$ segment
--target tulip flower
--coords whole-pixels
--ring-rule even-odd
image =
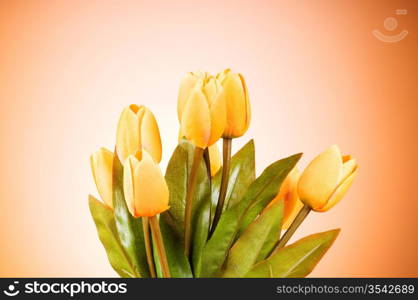
[[[170,277],[167,259],[159,225],[157,215],[169,209],[168,203],[169,199],[169,190],[162,173],[158,165],[147,151],[138,152],[136,156],[131,155],[125,160],[124,164],[123,185],[125,198],[129,212],[136,218],[143,217],[143,222],[144,238],[148,263],[152,277],[155,277],[155,271],[152,256],[152,248],[149,233],[149,224],[151,227],[151,231],[159,256],[164,277]]]
[[[319,155],[310,163],[301,176],[298,186],[298,192],[302,201],[314,210],[320,212],[324,212],[328,210],[338,203],[342,198],[351,185],[358,172],[357,161],[349,156],[342,156],[338,146],[334,145]]]
[[[295,167],[288,175],[282,184],[278,193],[275,197],[269,204],[267,208],[283,198],[284,202],[283,222],[283,228],[289,228],[289,222],[293,221],[294,218],[297,212],[298,208],[300,209],[300,205],[297,204],[300,202],[297,191],[297,186],[298,180],[300,175],[298,169]]]
[[[223,166],[220,190],[216,209],[210,234],[213,234],[222,213],[228,186],[230,162],[231,158],[232,138],[236,138],[242,136],[248,129],[251,117],[251,111],[248,93],[244,78],[241,74],[233,73],[229,68],[218,74],[217,78],[221,83],[225,93],[226,109],[226,125],[222,136],[223,138]]]
[[[251,118],[251,110],[247,87],[243,76],[237,73],[233,73],[229,68],[218,74],[217,77],[221,83],[225,93],[227,122],[223,135],[224,138],[234,138],[242,136],[247,130],[249,126]]]
[[[222,136],[226,123],[226,114],[225,99],[222,87],[217,79],[211,76],[209,76],[203,79],[199,79],[186,97],[179,98],[178,112],[181,124],[181,130],[185,137],[198,147],[204,149],[214,144]]]
[[[358,167],[355,159],[348,155],[343,157],[338,146],[334,145],[320,154],[306,167],[299,180],[297,188],[298,194],[304,205],[300,210],[290,226],[278,243],[276,249],[283,247],[288,241],[296,230],[307,216],[311,210],[319,212],[324,212],[328,210],[339,202],[348,190],[357,174]]]
[[[110,151],[104,148],[102,148],[90,156],[91,167],[96,186],[100,195],[103,201],[108,207],[113,208],[112,185],[112,176],[113,160],[114,154]]]
[[[125,197],[128,209],[134,217],[151,217],[163,212],[169,208],[168,204],[169,194],[168,187],[161,171],[158,165],[147,151],[142,151],[140,157],[130,155],[124,163],[124,176],[123,180]]]
[[[216,78],[205,73],[188,73],[181,84],[178,101],[178,115],[180,122],[182,136],[183,135],[196,146],[188,183],[188,187],[186,195],[185,220],[185,255],[189,256],[190,252],[191,238],[191,216],[193,196],[196,179],[197,169],[203,156],[204,150],[214,144],[222,136],[226,123],[226,112],[225,99],[222,86]]]
[[[123,110],[118,124],[117,135],[116,150],[119,158],[122,163],[131,155],[135,156],[136,154],[144,149],[148,152],[157,163],[161,162],[162,152],[161,140],[157,122],[152,112],[144,106],[138,106],[133,104]]]

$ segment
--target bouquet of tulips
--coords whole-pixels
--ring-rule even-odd
[[[317,156],[300,175],[296,165],[302,154],[298,154],[273,162],[257,178],[255,172],[255,158],[254,141],[250,141],[232,156],[231,151],[233,139],[240,137],[247,131],[251,118],[249,97],[243,75],[226,70],[214,76],[204,73],[188,73],[181,83],[178,98],[178,116],[180,123],[179,143],[171,157],[164,176],[159,167],[162,155],[161,139],[157,122],[152,112],[144,106],[131,105],[123,110],[117,128],[115,153],[102,148],[91,156],[91,163],[94,179],[103,203],[90,195],[89,206],[100,238],[113,269],[122,277],[304,277],[308,275],[331,246],[339,233],[339,229],[313,234],[291,244],[286,244],[299,226],[311,211],[325,212],[338,203],[351,185],[357,173],[357,162],[349,156],[342,156],[338,147],[334,145]],[[216,142],[222,138],[223,142],[222,160]]]

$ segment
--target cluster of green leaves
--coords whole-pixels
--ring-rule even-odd
[[[297,154],[277,161],[266,168],[257,179],[255,175],[255,155],[254,144],[251,140],[231,158],[230,176],[224,209],[217,227],[210,237],[209,233],[219,193],[222,169],[213,178],[209,179],[204,160],[197,171],[197,183],[193,197],[192,217],[192,252],[190,260],[184,256],[184,216],[187,187],[195,147],[184,139],[176,148],[169,162],[165,176],[170,192],[170,209],[160,216],[160,223],[172,277],[305,277],[310,273],[332,244],[340,230],[333,230],[308,236],[292,244],[278,250],[273,248],[280,238],[283,214],[283,201],[279,201],[267,208],[266,207],[276,195],[283,181],[299,160],[302,154]],[[106,250],[111,265],[121,277],[150,277],[146,259],[141,220],[133,218],[126,207],[122,185],[122,166],[115,155],[113,178],[113,211],[91,196],[89,200],[90,210],[96,225],[99,237]],[[154,253],[157,271],[161,275],[157,253]]]

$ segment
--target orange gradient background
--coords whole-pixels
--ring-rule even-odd
[[[89,155],[100,147],[113,148],[118,117],[123,107],[131,103],[141,103],[153,110],[159,122],[164,145],[163,169],[176,144],[178,125],[176,113],[176,97],[179,83],[185,72],[198,69],[216,72],[228,67],[243,74],[247,80],[253,111],[252,123],[247,134],[234,142],[234,152],[250,138],[255,138],[258,175],[271,161],[302,151],[304,155],[299,165],[300,170],[318,153],[334,143],[357,158],[360,166],[359,176],[344,200],[328,213],[312,213],[294,238],[339,227],[342,231],[336,242],[311,275],[316,277],[371,276],[418,276],[418,192],[417,156],[418,100],[418,1],[413,1],[160,1],[31,1],[1,0],[0,5],[0,166],[0,276],[117,276],[108,263],[88,210],[87,194],[97,195],[89,164]],[[371,34],[375,28],[388,35],[408,29],[408,37],[397,43],[383,43]],[[385,31],[383,20],[389,16],[396,17],[400,25],[392,32]],[[395,9],[408,9],[408,15],[396,16]]]

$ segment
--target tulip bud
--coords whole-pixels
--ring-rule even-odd
[[[112,152],[102,147],[100,150],[91,155],[90,159],[93,176],[99,193],[103,201],[108,207],[113,208],[112,193],[112,178],[113,158],[114,156]]]
[[[152,112],[144,106],[131,105],[124,109],[120,118],[117,131],[117,135],[116,150],[119,158],[122,163],[131,155],[136,155],[136,153],[141,152],[143,149],[147,151],[158,164],[161,160],[162,150],[160,135],[158,125]]]
[[[214,144],[222,136],[226,123],[226,111],[224,94],[222,87],[217,79],[212,76],[209,76],[204,79],[199,79],[184,102],[179,103],[179,117],[181,120],[181,131],[188,140],[198,147],[203,149]]]
[[[350,156],[342,156],[338,146],[334,145],[319,155],[310,163],[301,176],[298,185],[298,191],[300,199],[314,210],[320,212],[324,212],[328,210],[340,201],[352,183],[357,174],[358,167],[355,159]]]
[[[295,209],[296,211],[296,206],[299,199],[297,192],[297,186],[298,180],[300,175],[298,170],[296,167],[290,171],[288,175],[283,182],[280,188],[279,192],[272,201],[271,201],[267,207],[269,207],[278,201],[282,199],[284,200],[283,226],[283,228],[287,228],[290,224],[289,220],[294,214]]]
[[[249,99],[248,92],[244,78],[241,74],[230,72],[232,70],[228,69],[216,75],[220,81],[224,89],[225,95],[227,120],[225,129],[223,135],[224,138],[234,138],[242,136],[247,130],[249,126],[251,117],[251,109]]]
[[[137,156],[130,155],[125,161],[124,166],[123,184],[126,203],[129,211],[135,217],[151,217],[163,212],[168,209],[169,193],[168,187],[160,169],[158,165],[147,151],[137,152]]]

